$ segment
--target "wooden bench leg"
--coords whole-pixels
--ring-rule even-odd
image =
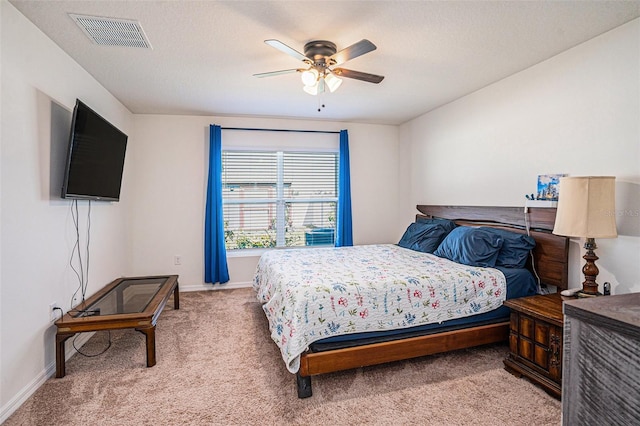
[[[136,328],[136,330],[144,334],[146,342],[146,347],[147,367],[151,367],[156,364],[155,345],[155,325],[150,327],[140,328]]]
[[[179,308],[179,284],[176,284],[176,286],[174,292],[174,309],[178,310]]]
[[[66,374],[65,357],[65,342],[76,333],[72,334],[56,334],[56,378],[63,378]]]

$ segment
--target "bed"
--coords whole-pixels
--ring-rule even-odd
[[[501,304],[506,298],[523,297],[537,292],[541,284],[567,289],[567,268],[568,238],[551,234],[555,218],[555,209],[529,209],[527,216],[521,207],[475,207],[419,205],[415,223],[410,226],[398,245],[389,244],[338,248],[319,248],[270,251],[260,258],[253,286],[268,318],[271,337],[278,346],[289,372],[296,373],[298,396],[304,398],[312,395],[311,376],[348,369],[390,362],[508,340],[509,331],[509,310]],[[502,258],[502,243],[513,236],[518,240],[529,241],[536,246],[512,266],[511,259]],[[466,236],[483,237],[482,250],[468,258],[459,244]],[[495,262],[499,251],[502,260]],[[491,246],[485,253],[484,244]]]

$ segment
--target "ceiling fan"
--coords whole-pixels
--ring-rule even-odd
[[[303,90],[310,94],[315,95],[325,92],[325,86],[333,93],[342,83],[340,76],[377,84],[384,80],[383,76],[342,68],[333,68],[337,66],[376,49],[375,45],[368,40],[364,39],[338,52],[334,43],[326,40],[317,40],[306,43],[304,47],[304,54],[301,53],[278,40],[268,39],[265,43],[305,63],[308,67],[253,74],[259,78],[297,72],[301,72],[301,77],[304,84]]]

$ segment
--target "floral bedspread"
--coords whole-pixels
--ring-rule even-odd
[[[488,312],[501,306],[506,294],[506,279],[500,270],[462,265],[433,255],[410,250],[394,245],[368,245],[350,247],[273,250],[263,254],[259,261],[254,281],[254,288],[267,316],[272,338],[278,346],[290,372],[297,373],[300,363],[300,356],[313,342],[327,337],[351,333],[405,328]]]

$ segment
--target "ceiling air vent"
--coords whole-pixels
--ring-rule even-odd
[[[151,45],[146,36],[139,22],[134,20],[110,18],[73,14],[68,14],[89,38],[94,43],[99,45],[112,46],[137,47],[151,49]]]

